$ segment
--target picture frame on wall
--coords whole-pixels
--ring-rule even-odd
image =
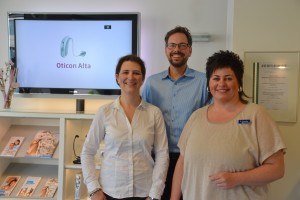
[[[299,51],[277,52],[263,52],[250,51],[244,53],[245,73],[248,85],[248,93],[251,94],[252,102],[259,104],[265,107],[271,115],[274,120],[280,122],[297,122],[297,110],[299,79]],[[249,87],[249,83],[253,84]]]

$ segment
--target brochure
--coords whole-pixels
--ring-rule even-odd
[[[42,130],[37,132],[26,152],[26,156],[31,157],[37,157],[50,158],[52,157],[59,142],[59,134],[53,132],[48,130]]]
[[[46,197],[50,198],[54,197],[54,195],[57,189],[58,185],[58,179],[56,178],[48,178],[45,184],[40,193],[39,197],[46,198]]]
[[[2,184],[1,183],[0,190],[0,196],[9,196],[21,178],[21,176],[7,176]]]
[[[1,154],[1,156],[14,157],[19,149],[22,143],[23,143],[24,137],[12,136],[14,137],[11,137],[3,150]]]
[[[27,197],[32,196],[33,193],[41,179],[41,177],[38,177],[28,176],[25,181],[19,192],[18,192],[17,196],[22,196]]]

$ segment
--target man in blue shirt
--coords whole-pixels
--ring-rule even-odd
[[[170,157],[170,161],[166,185],[162,199],[163,200],[169,200],[172,186],[172,178],[176,163],[180,153],[177,144],[183,128],[190,115],[197,109],[205,105],[206,103],[208,94],[207,89],[206,77],[204,73],[195,70],[188,67],[187,62],[192,53],[192,38],[188,29],[184,27],[178,26],[166,33],[165,40],[165,53],[169,61],[170,65],[167,70],[151,76],[146,80],[142,94],[144,100],[159,107],[163,113],[167,131]]]

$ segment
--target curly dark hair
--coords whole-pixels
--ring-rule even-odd
[[[182,33],[186,35],[188,42],[189,46],[192,46],[192,37],[190,32],[188,28],[180,26],[176,26],[175,28],[167,32],[164,39],[165,40],[165,44],[167,44],[170,36],[176,33]]]
[[[206,69],[207,85],[209,88],[209,81],[214,71],[218,69],[229,68],[233,71],[237,79],[239,86],[240,89],[241,87],[241,90],[239,90],[239,98],[241,102],[245,104],[249,102],[244,98],[250,98],[244,93],[243,88],[243,84],[244,66],[243,62],[238,55],[231,51],[227,50],[226,51],[220,50],[220,51],[215,53],[207,59],[206,65]],[[211,93],[209,91],[208,98],[207,102],[211,101],[212,97]]]

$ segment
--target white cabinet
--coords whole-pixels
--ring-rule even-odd
[[[53,199],[62,200],[74,199],[75,189],[75,174],[81,174],[81,164],[73,164],[73,160],[75,159],[74,153],[79,157],[82,146],[91,123],[94,116],[93,114],[72,114],[52,113],[30,112],[22,112],[6,111],[4,112],[0,112],[0,151],[1,153],[11,136],[24,136],[25,140],[18,151],[15,157],[0,157],[0,185],[8,175],[18,175],[22,177],[18,184],[14,189],[9,197],[0,197],[0,199],[19,199],[22,197],[15,197],[23,184],[27,176],[41,176],[42,178],[32,197],[24,197],[24,199],[42,199],[37,197],[48,176],[49,177],[58,177],[58,189]],[[54,130],[59,133],[59,143],[52,158],[38,158],[24,157],[27,149],[32,139],[38,130]],[[87,192],[82,180],[81,189],[81,199],[87,199]],[[75,141],[74,150],[73,145],[75,135],[78,135]]]

